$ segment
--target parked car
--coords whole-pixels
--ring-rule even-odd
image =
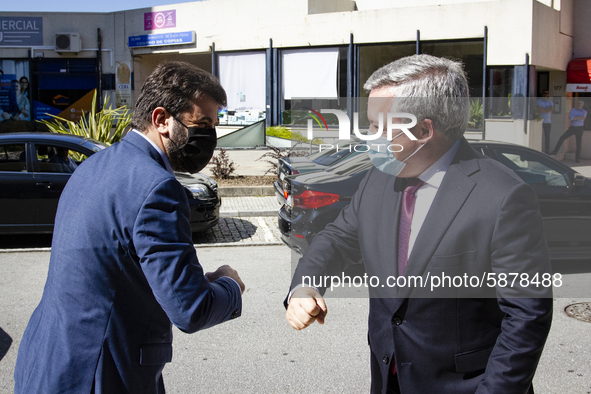
[[[92,139],[71,135],[48,133],[11,133],[0,135],[0,234],[39,233],[52,233],[57,206],[60,195],[76,166],[88,157],[107,147],[102,143]],[[202,174],[192,175],[177,172],[176,177],[186,189],[191,209],[191,228],[193,232],[202,231],[218,224],[221,201],[218,195],[216,182]],[[71,167],[65,165],[58,158],[58,153],[64,153],[76,164]]]
[[[591,257],[591,181],[569,167],[547,155],[526,147],[510,144],[485,141],[470,141],[472,147],[479,152],[500,162],[511,169],[535,190],[539,201],[546,237],[552,259],[578,259]],[[322,171],[284,178],[283,187],[288,198],[278,213],[279,218],[278,223],[283,242],[299,253],[305,252],[313,238],[329,223],[335,220],[341,210],[348,205],[360,182],[372,166],[367,154],[362,154],[343,161]]]
[[[278,175],[274,185],[277,199],[280,204],[284,204],[286,198],[282,186],[282,182],[286,176],[295,175],[324,170],[330,166],[338,163],[353,155],[360,154],[353,147],[363,143],[362,139],[352,138],[353,139],[340,140],[332,144],[323,144],[319,146],[319,151],[304,157],[292,157],[280,158],[278,161]]]

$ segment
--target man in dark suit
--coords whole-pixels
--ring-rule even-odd
[[[297,266],[288,296],[286,318],[293,328],[300,330],[315,322],[324,323],[327,311],[323,296],[327,285],[320,278],[343,269],[347,261],[363,260],[368,278],[379,278],[369,288],[370,302],[368,339],[371,350],[372,393],[533,393],[531,383],[551,324],[552,308],[550,280],[543,286],[503,282],[501,274],[526,274],[531,278],[550,275],[550,264],[536,196],[531,188],[504,166],[475,152],[463,137],[469,115],[468,86],[461,64],[427,55],[414,55],[386,65],[371,76],[364,87],[370,91],[368,110],[372,133],[379,132],[379,114],[407,112],[416,116],[417,123],[408,134],[401,133],[393,140],[398,146],[389,162],[375,162],[377,168],[370,169],[350,203],[333,223],[317,235]],[[448,285],[430,291],[428,278],[446,276],[484,279],[482,289],[471,279],[467,285]],[[388,278],[409,279],[408,284],[399,281],[397,286],[386,285]],[[323,284],[315,288],[306,283],[306,275]],[[427,286],[411,283],[410,278],[426,279]],[[386,132],[388,122],[381,121]]]
[[[16,393],[165,393],[161,371],[172,358],[172,323],[184,332],[192,333],[240,316],[243,284],[236,271],[228,266],[222,266],[212,273],[204,274],[193,245],[189,219],[190,213],[187,195],[172,171],[197,171],[204,167],[213,153],[218,109],[226,103],[226,94],[214,76],[187,63],[169,62],[158,66],[145,82],[137,102],[132,122],[133,129],[120,142],[90,157],[77,168],[63,191],[57,211],[48,276],[41,302],[33,314],[21,342],[14,376]]]

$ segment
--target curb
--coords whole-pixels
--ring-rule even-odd
[[[218,188],[218,192],[219,196],[224,197],[235,197],[258,196],[271,196],[275,195],[275,190],[273,186],[227,186]]]
[[[220,211],[220,218],[229,218],[233,217],[237,218],[246,217],[272,217],[277,215],[278,209],[276,210],[258,210],[238,211],[232,210],[224,211]]]
[[[271,241],[269,242],[258,242],[246,243],[238,242],[216,243],[209,243],[194,244],[195,249],[205,248],[226,247],[240,247],[269,246],[273,246],[284,245],[284,242]],[[0,253],[19,253],[42,252],[51,252],[51,247],[41,247],[39,248],[32,248],[10,249],[0,249]]]

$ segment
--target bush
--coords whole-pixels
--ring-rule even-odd
[[[303,136],[300,132],[296,131],[291,131],[283,126],[273,126],[266,128],[266,134],[271,136],[303,142],[310,142],[310,140]],[[315,144],[319,144],[323,142],[320,138],[314,138],[311,142]]]
[[[102,111],[96,112],[96,102],[97,94],[96,89],[93,98],[91,111],[87,113],[82,112],[82,117],[77,123],[54,115],[49,115],[54,119],[50,121],[46,120],[38,121],[48,127],[50,131],[55,133],[70,134],[91,138],[109,145],[120,141],[124,132],[131,122],[131,112],[125,107],[113,109],[108,107],[108,97],[105,97]]]
[[[212,167],[212,173],[215,178],[220,179],[226,179],[230,178],[235,171],[236,167],[234,162],[230,158],[225,149],[221,148],[219,154],[211,159],[210,164]]]
[[[289,148],[279,148],[271,146],[268,147],[271,151],[264,154],[259,158],[258,157],[257,161],[264,161],[272,166],[264,173],[264,177],[265,176],[270,173],[278,177],[278,160],[285,157],[290,157],[305,156],[307,152],[300,150],[294,150],[300,143],[296,143],[295,145]]]

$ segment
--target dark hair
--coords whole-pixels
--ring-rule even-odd
[[[226,93],[215,76],[189,63],[177,61],[167,61],[159,64],[146,80],[142,87],[141,92],[137,101],[132,119],[131,126],[140,131],[146,131],[152,122],[152,111],[158,107],[163,107],[174,117],[179,117],[182,113],[190,111],[194,105],[192,101],[207,95],[221,107],[227,105]]]

